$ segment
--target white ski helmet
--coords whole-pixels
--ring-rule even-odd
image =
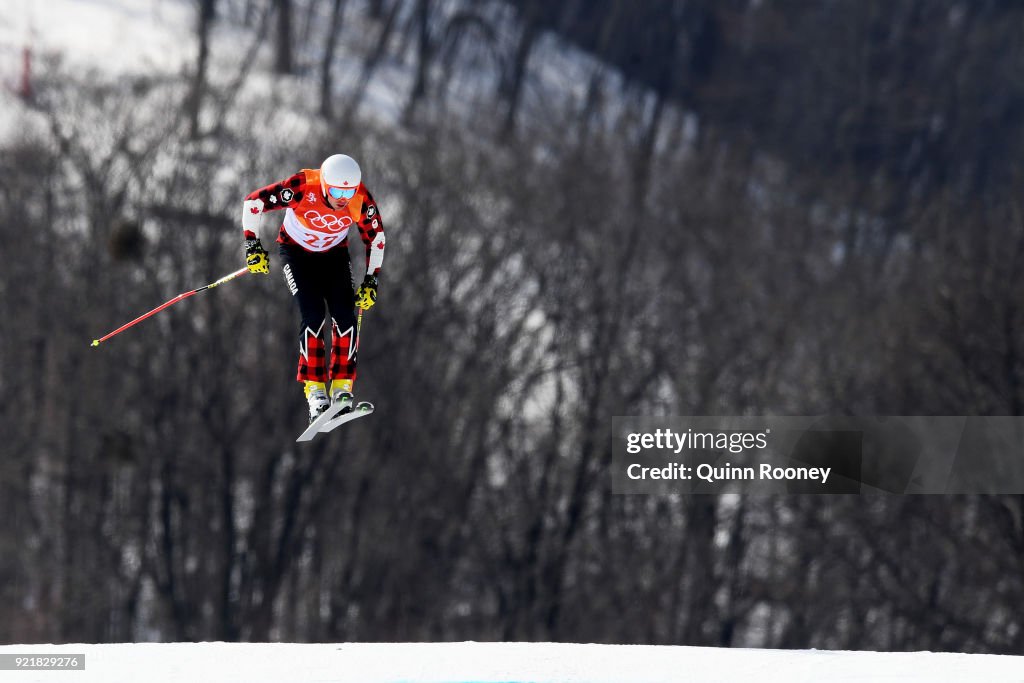
[[[345,154],[335,154],[325,159],[320,169],[320,176],[323,195],[328,197],[329,189],[333,187],[353,190],[358,187],[361,181],[361,169],[355,160]]]

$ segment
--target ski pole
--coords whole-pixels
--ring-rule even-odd
[[[365,309],[359,308],[357,315],[356,330],[356,337],[355,341],[356,349],[356,353],[358,353],[360,337],[361,327],[364,310]]]
[[[356,357],[358,358],[358,353],[361,337],[361,328],[364,311],[364,308],[358,308],[355,332],[355,338],[353,342],[355,346],[354,352]],[[353,381],[352,391],[354,391],[354,379]]]
[[[182,293],[150,311],[127,323],[98,339],[92,341],[91,346],[94,347],[127,329],[172,305],[205,290],[210,289],[227,282],[248,272],[248,267],[244,267],[209,284],[187,292]]]

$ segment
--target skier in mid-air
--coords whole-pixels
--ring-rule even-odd
[[[263,213],[285,208],[285,214],[276,239],[285,280],[301,314],[297,381],[302,382],[311,424],[333,404],[351,403],[356,369],[358,341],[355,308],[368,309],[375,303],[385,244],[383,225],[376,203],[362,182],[361,171],[355,160],[345,154],[335,154],[325,159],[319,169],[303,169],[286,179],[253,192],[244,199],[242,222],[244,232],[246,264],[251,273],[269,274],[269,256],[258,236]],[[362,283],[354,294],[347,240],[349,229],[355,223],[366,249],[366,269]],[[327,310],[331,314],[332,342],[329,360],[323,336]]]

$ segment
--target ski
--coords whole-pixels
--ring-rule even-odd
[[[347,401],[340,401],[332,404],[311,423],[300,435],[296,440],[298,442],[304,442],[312,440],[323,428],[326,424],[339,415],[344,408],[348,407],[352,403],[351,399]]]
[[[373,413],[374,407],[372,403],[365,401],[361,401],[349,412],[341,414],[344,409],[352,405],[352,400],[332,404],[325,412],[318,416],[296,440],[298,442],[305,442],[313,440],[318,434],[327,433],[346,423]]]
[[[374,407],[372,403],[365,401],[361,401],[357,403],[352,411],[341,415],[330,420],[320,428],[320,433],[327,433],[344,424],[353,420],[370,415],[374,412]]]

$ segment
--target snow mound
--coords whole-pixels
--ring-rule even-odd
[[[3,672],[0,680],[115,683],[145,681],[152,683],[188,681],[256,683],[265,682],[420,682],[621,683],[679,681],[756,681],[760,683],[809,681],[1024,681],[1024,657],[919,652],[905,653],[732,649],[660,646],[533,643],[465,643],[345,644],[266,644],[204,643],[0,646],[0,655],[25,654],[85,654],[85,671],[39,671]]]

